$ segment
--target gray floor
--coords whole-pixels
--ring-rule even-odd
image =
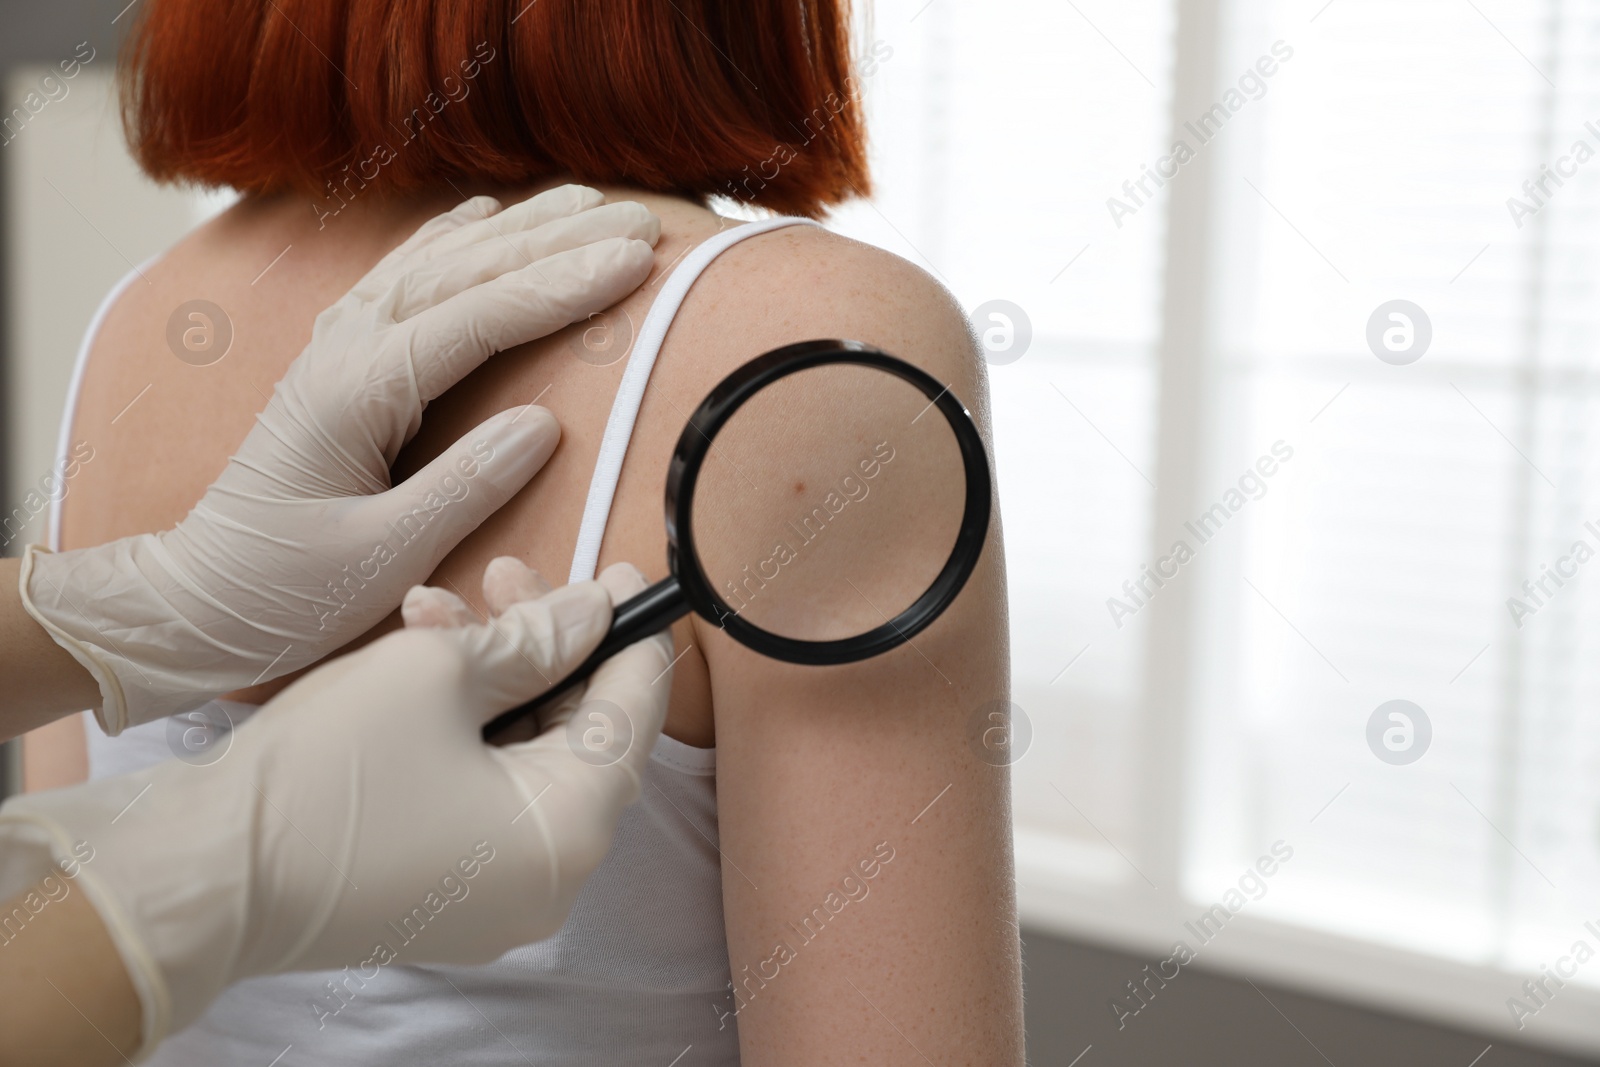
[[[1068,1067],[1082,1054],[1076,1067],[1365,1067],[1575,1067],[1600,1061],[1562,1056],[1503,1043],[1501,1039],[1466,1033],[1289,992],[1259,982],[1261,992],[1238,980],[1188,968],[1120,1031],[1108,1005],[1111,993],[1147,961],[1030,932],[1024,936],[1028,1056],[1031,1067]]]

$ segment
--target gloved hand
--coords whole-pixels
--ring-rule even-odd
[[[424,406],[497,352],[546,335],[613,304],[636,288],[651,272],[660,221],[636,202],[606,204],[597,190],[567,185],[505,210],[491,197],[478,197],[427,223],[316,320],[312,341],[292,365],[229,466],[176,529],[58,554],[30,546],[21,571],[22,600],[30,614],[93,675],[101,690],[100,724],[107,734],[194,707],[220,694],[294,672],[344,645],[392,612],[409,586],[426,578],[457,543],[526,484],[553,449],[560,432],[551,414],[535,406],[511,409],[483,423],[402,485],[390,489],[389,466],[419,427]]]
[[[539,694],[582,662],[607,631],[611,605],[645,587],[637,570],[618,564],[600,577],[508,608],[489,624],[407,629],[318,669],[283,692],[237,730],[221,759],[202,767],[174,761],[138,773],[13,799],[0,808],[0,901],[70,867],[112,936],[144,1007],[142,1055],[193,1020],[232,981],[284,971],[350,968],[368,977],[391,963],[481,964],[557,930],[581,885],[606,855],[620,813],[639,795],[641,778],[666,714],[671,684],[671,638],[663,633],[609,660],[588,683],[583,712],[598,707],[617,727],[607,748],[558,724],[529,742],[499,749],[482,744],[480,727],[499,712]]]

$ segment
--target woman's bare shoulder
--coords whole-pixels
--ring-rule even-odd
[[[1021,989],[1009,861],[1009,788],[1005,775],[971,756],[963,735],[974,709],[1008,697],[1004,567],[996,523],[982,559],[956,602],[910,644],[865,661],[826,667],[792,665],[757,655],[697,618],[692,635],[714,703],[720,846],[739,866],[725,869],[723,906],[733,970],[764,974],[729,997],[746,1058],[788,1063],[832,1062],[845,1047],[867,1062],[899,1062],[905,1042],[881,1018],[917,1017],[929,1044],[965,1062],[1020,1063]],[[892,411],[874,387],[829,388],[786,390],[777,424],[844,427],[840,433],[805,432],[799,449],[768,448],[765,435],[736,460],[740,507],[708,514],[705,524],[726,537],[733,603],[793,621],[846,574],[868,607],[855,620],[874,626],[884,600],[871,592],[879,578],[904,593],[903,564],[948,553],[947,501],[960,496],[933,420],[873,420]],[[810,338],[850,338],[876,345],[935,374],[983,417],[984,365],[964,313],[938,280],[903,258],[832,234],[796,227],[730,249],[683,320],[708,350],[737,363],[774,346]],[[871,488],[873,503],[851,512],[848,541],[816,539],[792,523],[820,494],[805,487],[843,485],[839,473],[858,469],[862,426],[883,427],[905,466]],[[871,869],[873,903],[830,932],[830,949],[802,962],[780,982],[769,981],[793,951],[773,952],[795,915],[824,914],[817,901],[842,900],[836,871]],[[867,1007],[850,987],[850,969],[863,959],[889,961]],[[821,604],[829,622],[851,617],[844,598]],[[973,915],[1002,916],[996,923],[963,921]]]
[[[705,274],[699,301],[685,307],[682,323],[685,331],[706,327],[729,338],[749,358],[751,341],[773,340],[774,345],[809,338],[845,338],[871,343],[931,369],[953,370],[975,360],[976,352],[966,318],[952,294],[930,273],[896,254],[818,227],[796,226],[781,229],[730,248]]]
[[[151,263],[138,269],[138,277],[124,290],[107,315],[101,334],[122,344],[131,337],[148,343],[163,339],[170,312],[185,302],[203,300],[214,304],[236,322],[235,339],[250,345],[249,353],[268,351],[308,336],[315,314],[343,293],[448,198],[427,198],[385,204],[332,221],[320,220],[306,200],[287,195],[245,197],[183,236]]]
[[[239,443],[281,374],[308,340],[315,315],[358,278],[383,251],[357,232],[348,240],[314,240],[314,216],[297,212],[287,202],[246,200],[186,235],[153,262],[139,267],[107,310],[92,341],[72,418],[72,438],[93,448],[99,459],[88,465],[63,510],[62,540],[71,547],[169,526],[183,516]]]

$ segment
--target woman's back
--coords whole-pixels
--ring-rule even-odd
[[[308,202],[290,197],[244,202],[142,269],[110,309],[95,340],[79,387],[70,440],[92,444],[98,462],[85,465],[62,512],[58,536],[65,549],[170,526],[185,514],[242,439],[283,371],[309,338],[314,317],[426,218],[454,204],[454,192],[387,203],[355,203],[335,217],[320,220]],[[602,431],[626,361],[624,347],[602,343],[610,324],[641,323],[662,280],[687,250],[732,224],[686,201],[649,197],[664,222],[656,274],[611,315],[500,356],[429,409],[423,428],[396,466],[401,478],[494,411],[535,400],[557,412],[564,441],[533,485],[450,557],[434,579],[478,605],[477,575],[494,555],[516,555],[558,584],[565,580]],[[641,415],[606,539],[602,565],[629,558],[650,573],[664,573],[665,546],[659,502],[666,458],[683,420],[673,404],[690,411],[717,373],[692,374],[677,350],[706,351],[705,339],[680,321],[664,349]],[[220,307],[233,340],[225,357],[178,355],[170,339],[169,320],[195,299]],[[703,746],[712,743],[702,670],[697,699],[677,698],[668,734]],[[718,265],[697,288],[691,304],[720,289]],[[258,704],[284,682],[237,695]],[[694,681],[693,660],[679,662],[680,687]]]
[[[282,373],[309,339],[314,318],[423,221],[461,199],[453,190],[441,195],[355,203],[333,218],[321,216],[308,201],[289,196],[244,201],[141,269],[109,310],[92,346],[77,395],[69,439],[92,444],[97,457],[78,474],[55,534],[65,549],[172,526],[187,512],[239,444]],[[624,559],[640,567],[653,582],[667,573],[662,495],[670,452],[689,414],[717,381],[751,357],[784,344],[818,337],[851,336],[925,362],[926,344],[906,351],[906,326],[921,318],[930,334],[964,327],[945,293],[920,271],[894,256],[812,227],[792,227],[734,245],[704,271],[674,319],[650,378],[606,530],[599,567]],[[452,553],[430,583],[453,589],[481,610],[478,578],[496,555],[514,555],[559,585],[566,580],[601,437],[636,333],[666,279],[694,246],[739,224],[685,200],[628,190],[607,190],[609,199],[638,199],[663,219],[655,271],[639,290],[602,318],[500,355],[428,408],[422,428],[395,465],[396,479],[407,476],[480,421],[507,407],[534,401],[553,410],[562,426],[562,443],[532,485]],[[709,747],[715,738],[705,666],[685,621],[674,630],[680,653],[666,734],[688,744]],[[192,301],[205,300],[226,314],[233,341],[224,357],[179,355],[172,320]],[[258,704],[288,683],[282,680],[234,696]],[[532,194],[527,188],[499,194],[506,204]],[[931,367],[942,380],[952,380],[949,367]]]
[[[309,202],[292,196],[245,200],[140,270],[110,308],[93,343],[77,394],[69,439],[93,445],[97,457],[78,474],[55,535],[64,549],[168,527],[183,517],[239,444],[287,366],[309,339],[314,318],[423,221],[462,199],[452,190],[442,195],[353,204],[335,217],[321,217]],[[960,322],[946,295],[920,271],[894,256],[812,227],[792,227],[736,244],[707,267],[671,324],[639,414],[602,548],[599,567],[626,559],[654,580],[666,574],[662,495],[670,453],[688,415],[717,381],[744,361],[779,345],[817,337],[848,336],[901,351],[906,321],[937,313],[936,331]],[[640,289],[605,316],[499,356],[428,408],[421,430],[396,463],[396,479],[407,476],[480,421],[505,408],[534,401],[553,410],[562,426],[562,443],[531,486],[452,553],[433,579],[482,609],[477,583],[484,565],[497,555],[516,555],[556,584],[565,582],[600,441],[636,333],[666,279],[694,246],[739,224],[685,200],[628,190],[608,190],[609,199],[639,199],[663,219],[656,270]],[[667,735],[704,748],[715,738],[704,666],[685,622],[675,630],[680,652]],[[225,357],[179,355],[172,320],[198,299],[221,308],[233,337]],[[260,704],[286,680],[235,695]],[[506,204],[533,194],[527,189],[499,193]]]
[[[378,968],[379,974],[301,975],[244,984],[156,1061],[178,1065],[277,1053],[292,1042],[314,1063],[445,1056],[452,1062],[656,1062],[698,1047],[693,1063],[736,1062],[742,1029],[746,1062],[812,1062],[881,1043],[875,1013],[830,1038],[805,1021],[816,1010],[858,1015],[862,1003],[837,1004],[839,977],[862,976],[848,961],[865,953],[904,955],[913,928],[940,965],[873,991],[874,1013],[935,987],[959,1003],[995,998],[992,1011],[936,1024],[982,1048],[1006,1048],[1015,1014],[1003,773],[970,759],[962,735],[966,710],[1004,691],[1003,596],[996,545],[960,603],[916,645],[857,668],[797,669],[761,660],[687,620],[678,626],[672,710],[640,803],[624,818],[615,847],[559,936],[478,969]],[[314,317],[423,220],[462,198],[454,192],[400,204],[356,203],[321,227],[309,204],[286,197],[244,202],[146,268],[109,310],[83,375],[69,438],[95,447],[61,510],[61,545],[87,544],[175,523],[217,473],[309,333]],[[598,562],[633,561],[653,580],[666,572],[662,495],[669,455],[688,414],[717,380],[756,354],[801,339],[845,335],[918,361],[983,412],[982,381],[961,316],[943,291],[908,263],[812,227],[787,227],[732,245],[703,272],[672,324],[646,389]],[[558,414],[564,440],[536,482],[446,559],[434,581],[477,603],[477,576],[494,555],[516,555],[558,584],[566,579],[603,429],[627,362],[623,343],[641,326],[663,283],[693,246],[738,225],[683,200],[610,191],[642,200],[664,220],[656,273],[602,323],[592,323],[500,356],[428,409],[422,429],[396,465],[402,477],[494,411],[535,400]],[[840,873],[867,869],[885,903],[849,914],[825,949],[803,948],[807,966],[769,989],[776,939],[835,893]],[[230,351],[202,367],[175,356],[167,335],[174,310],[197,298],[222,307],[234,330]],[[905,848],[937,820],[913,815],[944,788],[954,793],[934,850]],[[955,903],[997,916],[998,928],[950,928]],[[907,1051],[890,1029],[880,1062]],[[239,699],[264,701],[268,686]]]

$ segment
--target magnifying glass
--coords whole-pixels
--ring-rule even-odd
[[[573,673],[546,693],[493,719],[482,731],[486,742],[508,741],[516,727],[623,649],[670,626],[691,610],[758,654],[798,665],[837,665],[868,659],[906,644],[933,622],[958,596],[982,554],[991,513],[991,481],[986,450],[969,412],[947,386],[921,369],[874,347],[848,340],[814,340],[786,346],[758,357],[724,378],[693,413],[676,446],[667,477],[665,508],[670,576],[616,607],[606,639]]]

